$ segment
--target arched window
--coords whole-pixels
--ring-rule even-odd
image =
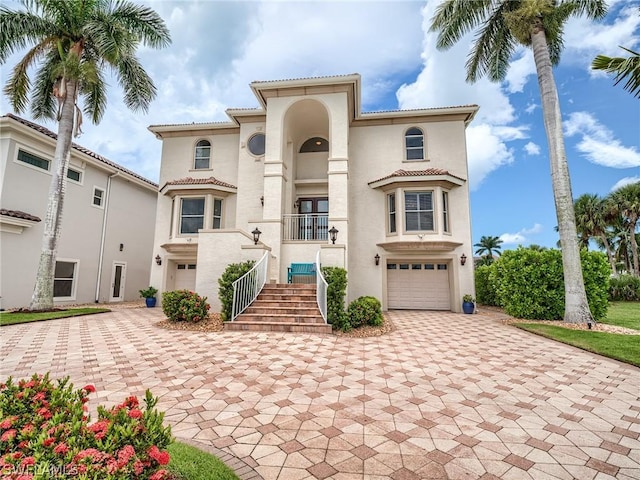
[[[210,161],[211,145],[209,141],[205,140],[200,140],[196,145],[195,151],[194,168],[197,169],[210,169]]]
[[[405,138],[406,160],[422,160],[425,158],[424,153],[424,135],[422,130],[416,127],[412,127],[407,130],[405,134]]]
[[[329,152],[329,144],[327,140],[320,137],[313,137],[304,142],[300,149],[300,153],[319,152]]]

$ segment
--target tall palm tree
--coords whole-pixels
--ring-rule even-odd
[[[635,233],[640,219],[640,182],[637,182],[623,186],[611,193],[610,200],[616,211],[620,213],[627,230],[633,262],[633,274],[640,277],[640,264],[638,250],[638,245]]]
[[[478,248],[475,252],[477,255],[486,256],[488,259],[493,260],[493,253],[499,255],[500,249],[503,242],[499,237],[495,236],[482,236],[479,242],[473,245]]]
[[[42,247],[36,281],[30,306],[32,310],[49,309],[53,307],[53,283],[57,245],[60,232],[67,172],[73,133],[79,134],[83,110],[96,125],[100,121],[106,107],[105,69],[112,71],[123,89],[125,104],[133,110],[147,111],[150,103],[156,94],[156,88],[135,55],[140,43],[158,49],[170,44],[170,36],[164,21],[150,8],[133,4],[125,0],[22,0],[25,10],[16,10],[4,6],[0,7],[0,64],[4,64],[11,54],[29,47],[25,55],[13,68],[4,88],[14,110],[18,113],[26,111],[31,93],[31,111],[34,118],[58,120],[58,128],[48,206],[45,220]],[[35,81],[31,82],[28,71],[36,68]],[[82,99],[82,111],[77,104]]]
[[[629,57],[610,57],[602,55],[598,55],[592,62],[592,69],[597,70],[602,70],[608,73],[615,73],[614,86],[626,79],[626,82],[623,88],[636,97],[640,99],[640,53],[631,50],[624,47],[619,47],[631,54]]]
[[[432,20],[431,30],[438,32],[437,46],[441,49],[449,48],[469,32],[479,29],[467,62],[467,81],[473,82],[486,74],[492,81],[503,81],[510,65],[510,59],[517,45],[532,47],[541,97],[544,122],[548,141],[552,182],[562,250],[565,296],[564,321],[572,323],[589,323],[593,322],[586,295],[581,267],[569,173],[564,144],[558,95],[552,69],[559,61],[562,48],[563,27],[570,17],[584,15],[591,19],[603,18],[606,13],[605,0],[446,0],[439,5]]]
[[[607,207],[604,199],[595,194],[583,194],[575,200],[574,205],[576,223],[579,239],[579,243],[588,248],[588,243],[591,238],[598,238],[604,247],[613,273],[617,274],[616,266],[613,252],[607,238],[607,230],[609,217]]]

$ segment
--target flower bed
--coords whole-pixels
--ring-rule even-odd
[[[3,480],[40,480],[78,478],[122,480],[132,479],[157,480],[168,478],[168,472],[162,467],[169,463],[169,454],[164,450],[172,441],[170,428],[162,425],[164,414],[154,409],[157,401],[147,390],[143,407],[135,396],[128,397],[124,402],[108,409],[98,405],[98,420],[92,424],[87,413],[88,395],[96,391],[92,384],[75,390],[67,377],[53,383],[47,375],[34,375],[28,380],[15,381],[10,377],[6,383],[0,384],[0,472]]]

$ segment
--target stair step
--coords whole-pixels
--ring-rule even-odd
[[[316,301],[316,297],[315,294],[311,295],[287,294],[278,294],[264,293],[260,293],[257,300],[285,301],[291,300],[292,301]]]
[[[276,315],[307,316],[305,315],[316,316],[319,314],[317,306],[313,305],[303,307],[295,306],[284,306],[280,305],[276,306],[265,306],[259,305],[255,302],[247,308],[243,314],[251,314],[267,316]]]
[[[275,322],[263,322],[241,321],[237,320],[232,322],[224,322],[224,331],[252,331],[285,332],[307,333],[322,334],[330,334],[332,330],[331,325],[325,324],[287,323]]]
[[[276,308],[283,307],[290,308],[294,307],[303,308],[317,308],[317,303],[315,299],[311,301],[293,300],[268,300],[257,298],[251,305],[251,307],[272,308]]]
[[[280,314],[262,313],[244,313],[238,316],[235,321],[241,321],[271,323],[325,323],[318,311],[314,314],[284,313]]]

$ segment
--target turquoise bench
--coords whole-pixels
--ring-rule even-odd
[[[290,267],[288,267],[288,274],[287,283],[294,283],[294,279],[296,277],[302,277],[303,280],[315,279],[316,272],[315,269],[315,264],[311,263],[292,263]],[[303,282],[295,282],[296,283],[313,283],[311,282],[305,281]]]

